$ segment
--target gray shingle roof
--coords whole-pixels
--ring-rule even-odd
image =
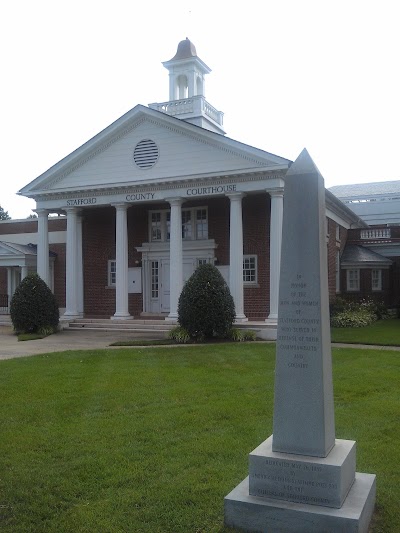
[[[371,183],[340,185],[334,186],[329,188],[329,191],[333,193],[337,197],[341,199],[350,198],[360,198],[381,195],[387,195],[396,194],[400,195],[400,180],[396,181],[376,182]]]
[[[344,267],[346,264],[363,263],[367,263],[378,266],[388,265],[393,264],[391,260],[371,250],[360,245],[352,244],[347,244],[345,248],[341,257],[341,263]]]

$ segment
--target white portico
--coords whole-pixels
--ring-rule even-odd
[[[53,212],[64,212],[67,217],[66,270],[66,319],[94,313],[96,305],[113,318],[128,320],[137,314],[162,313],[169,321],[176,321],[179,297],[184,282],[201,262],[214,262],[229,284],[235,303],[237,322],[246,321],[244,294],[248,287],[257,292],[257,299],[264,302],[264,317],[275,323],[277,315],[284,177],[291,161],[222,136],[222,112],[213,113],[204,103],[204,76],[209,70],[197,56],[190,41],[183,41],[182,51],[164,65],[170,70],[170,97],[185,96],[186,101],[172,100],[166,105],[137,106],[24,188],[19,193],[36,200],[38,217],[38,271],[44,279],[48,279],[48,258],[47,215]],[[242,205],[255,197],[261,200],[259,220],[265,231],[259,234],[254,219],[250,228]],[[203,102],[199,109],[186,100],[194,97]],[[253,248],[266,251],[248,254],[249,241]],[[258,266],[260,271],[258,278],[253,273]],[[108,273],[102,276],[108,264]],[[261,239],[264,247],[258,247]]]

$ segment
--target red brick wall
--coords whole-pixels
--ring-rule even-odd
[[[4,221],[0,222],[0,235],[10,234],[31,233],[37,233],[38,219],[26,219],[26,220],[16,221]],[[49,217],[48,224],[49,232],[56,231],[62,231],[66,230],[66,217]]]
[[[254,196],[248,196],[243,199],[243,229],[244,255],[257,255],[258,270],[257,287],[247,286],[244,287],[244,314],[250,319],[257,319],[264,320],[269,315],[269,293],[270,289],[269,285],[270,269],[269,261],[270,231],[270,197],[266,194]]]
[[[85,312],[86,316],[99,316],[110,317],[115,311],[115,288],[107,288],[107,276],[108,260],[115,259],[115,209],[111,207],[85,209],[83,221],[84,291]],[[269,219],[270,203],[268,194],[249,196],[243,199],[243,213],[244,253],[258,255],[258,287],[245,287],[244,294],[245,314],[250,318],[266,318],[268,311],[267,305],[269,286]],[[228,198],[212,198],[186,202],[183,207],[204,205],[208,206],[209,239],[215,239],[217,246],[215,254],[220,265],[229,265],[229,224],[230,202]],[[158,205],[134,206],[128,209],[128,232],[129,246],[128,257],[129,267],[138,266],[142,255],[134,249],[148,241],[148,210],[167,209],[167,203]],[[129,294],[129,312],[135,316],[139,316],[143,309],[142,294]]]

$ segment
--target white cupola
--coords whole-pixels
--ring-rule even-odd
[[[187,38],[178,44],[178,48],[174,57],[168,61],[162,63],[165,68],[169,71],[169,102],[149,104],[149,107],[204,128],[218,133],[225,134],[223,127],[223,113],[217,110],[208,103],[205,98],[205,75],[212,71],[197,55],[195,45]]]

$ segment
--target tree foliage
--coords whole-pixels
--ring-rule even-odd
[[[218,269],[209,263],[204,265],[200,265],[186,283],[180,295],[178,307],[178,320],[180,325],[187,330],[192,338],[228,337],[235,317],[235,311],[233,299],[226,283]]]
[[[11,218],[7,211],[5,211],[3,207],[0,206],[0,220],[10,220]]]
[[[54,295],[46,284],[35,272],[25,277],[15,291],[10,304],[10,312],[11,318],[14,328],[17,333],[40,333],[44,331],[48,333],[56,331],[59,321],[59,311],[57,302]]]

